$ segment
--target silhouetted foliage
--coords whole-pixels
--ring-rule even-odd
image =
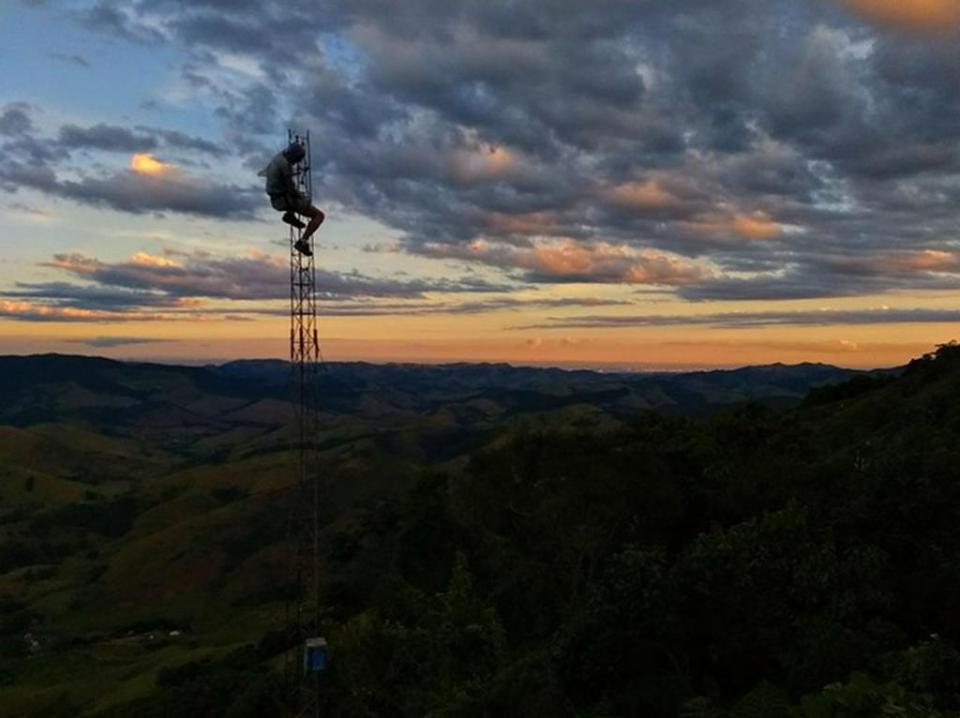
[[[443,461],[430,463],[406,484],[389,474],[390,487],[339,517],[333,497],[323,508],[330,523],[324,534],[323,634],[330,643],[330,666],[322,678],[323,716],[388,716],[613,718],[619,716],[746,718],[819,718],[833,716],[956,716],[960,707],[960,542],[960,347],[946,344],[897,375],[860,377],[840,386],[817,390],[797,409],[782,413],[752,402],[704,418],[637,412],[594,426],[584,418],[543,430],[510,421],[490,431],[485,447],[460,455],[446,448],[470,446],[469,437],[453,433],[410,445]],[[290,640],[282,631],[230,653],[161,670],[151,699],[112,708],[100,717],[280,715],[284,696],[275,669]],[[235,564],[283,540],[283,521],[226,522],[211,549]],[[100,500],[55,515],[62,524],[102,532],[114,525],[115,502]],[[38,560],[26,539],[0,555],[11,566]],[[14,633],[30,622],[24,606],[9,606]],[[217,512],[236,499],[253,505],[258,497],[219,493]]]
[[[960,636],[960,622],[952,608],[960,599],[960,534],[954,514],[960,495],[956,442],[960,424],[952,399],[960,382],[960,350],[944,346],[901,377],[864,378],[814,394],[799,412],[782,415],[752,404],[704,421],[647,414],[622,431],[520,432],[508,442],[472,455],[464,473],[426,477],[415,490],[394,537],[398,589],[331,630],[336,648],[328,694],[334,715],[459,715],[732,716],[935,715],[960,708],[955,649],[945,636]],[[428,617],[439,577],[466,564],[471,566],[470,592],[493,612],[503,633],[495,653],[475,657],[479,670],[455,690],[433,677],[442,674],[464,682],[465,675],[442,670],[458,655],[438,623],[412,619],[406,606]],[[360,545],[342,538],[337,560],[360,566],[368,558]],[[425,665],[409,657],[422,640],[432,647]]]
[[[135,501],[125,495],[105,500],[90,500],[64,505],[55,510],[48,511],[35,516],[31,523],[32,530],[41,535],[48,533],[51,529],[67,527],[85,530],[105,537],[114,538],[121,537],[129,531],[138,512],[138,507]]]

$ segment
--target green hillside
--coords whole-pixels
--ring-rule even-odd
[[[774,367],[739,376],[652,377],[641,393],[630,378],[531,374],[526,382],[503,369],[433,375],[429,397],[422,374],[400,369],[344,370],[339,398],[326,407],[320,440],[324,458],[324,633],[332,647],[332,665],[324,680],[324,715],[337,716],[934,716],[960,716],[960,531],[955,516],[960,494],[960,349],[948,345],[897,373],[855,376],[841,385],[824,382],[821,368],[806,368],[803,381]],[[1,387],[8,424],[0,429],[0,716],[254,716],[279,714],[285,557],[284,532],[293,468],[279,385],[248,379],[277,367],[242,365],[224,372],[105,364],[77,379],[71,361]],[[85,389],[38,416],[28,397],[52,392],[68,378]],[[750,382],[767,388],[756,397],[808,396],[785,411],[748,400]],[[693,391],[735,397],[705,413],[689,398]],[[636,406],[656,394],[690,411],[657,413]],[[103,398],[120,396],[136,404],[102,413]],[[368,395],[385,371],[395,390]]]

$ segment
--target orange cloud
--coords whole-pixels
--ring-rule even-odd
[[[519,258],[527,267],[555,275],[583,274],[588,273],[596,265],[610,260],[623,258],[625,251],[608,245],[588,247],[569,240],[558,244],[539,244],[531,252],[522,254]]]
[[[761,213],[752,215],[738,215],[734,217],[732,224],[733,231],[740,236],[749,239],[755,239],[762,240],[777,237],[783,234],[783,230],[780,225],[772,221],[765,215]]]
[[[510,176],[520,169],[520,162],[518,156],[507,148],[500,146],[486,146],[470,151],[459,152],[453,157],[452,164],[453,176],[459,181],[464,183],[494,181]]]
[[[162,162],[148,153],[135,153],[131,159],[130,168],[136,173],[149,176],[159,176],[167,173],[172,169],[171,165]]]
[[[0,300],[0,318],[8,318],[22,321],[43,322],[113,322],[152,321],[169,318],[164,315],[153,313],[128,313],[109,311],[45,305],[21,301]]]
[[[707,268],[678,256],[651,250],[638,250],[627,245],[616,245],[604,242],[585,243],[567,239],[560,241],[542,241],[528,247],[519,247],[477,240],[469,245],[464,257],[507,269],[516,268],[559,281],[636,284],[673,285],[687,284],[702,280],[711,274]],[[451,256],[448,249],[445,256]]]
[[[130,258],[130,262],[138,265],[152,267],[177,267],[182,265],[167,257],[152,255],[145,252],[137,252]]]
[[[747,240],[768,240],[782,236],[784,232],[783,227],[764,213],[758,212],[751,214],[736,214],[729,217],[713,216],[704,218],[698,221],[683,223],[682,226],[696,233],[716,235],[735,235]]]
[[[103,266],[98,260],[86,257],[78,254],[60,255],[55,255],[53,259],[43,265],[58,269],[60,269],[80,275],[88,275],[94,273]]]
[[[878,263],[881,269],[888,272],[896,271],[903,272],[949,272],[954,273],[960,271],[960,258],[956,253],[937,250],[921,250],[889,254],[880,257]]]
[[[954,272],[960,269],[960,259],[955,253],[935,250],[926,250],[918,252],[912,253],[905,257],[905,263],[909,268],[926,271],[950,271]]]
[[[931,32],[946,32],[956,27],[960,21],[960,0],[841,0],[845,5],[862,16],[872,21],[894,27]]]
[[[533,212],[515,215],[500,213],[496,213],[489,216],[488,221],[488,226],[497,233],[501,233],[533,236],[554,234],[558,228],[557,216],[550,212]]]
[[[609,198],[616,204],[626,209],[651,210],[658,210],[673,207],[679,204],[679,199],[661,186],[656,180],[648,180],[642,183],[634,182],[622,184],[611,189],[608,193]]]

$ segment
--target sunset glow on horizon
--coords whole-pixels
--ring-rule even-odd
[[[814,0],[732,0],[727,4],[543,2],[437,6],[425,0],[379,8],[377,2],[317,14],[312,0],[239,4],[226,15],[213,3],[110,2],[68,0],[66,13],[48,3],[11,3],[0,10],[0,39],[16,66],[0,95],[0,353],[80,353],[141,360],[198,362],[287,355],[289,296],[287,229],[271,206],[257,173],[283,145],[287,126],[311,130],[315,202],[329,217],[316,236],[321,339],[327,361],[490,362],[642,370],[686,369],[811,361],[866,368],[898,365],[960,336],[960,147],[956,124],[960,0]],[[316,26],[279,24],[277,17],[315,16]]]

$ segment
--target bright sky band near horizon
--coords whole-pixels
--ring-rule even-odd
[[[525,0],[195,0],[11,0],[0,5],[0,353],[58,352],[188,362],[286,356],[289,297],[285,230],[255,175],[282,146],[286,127],[308,128],[312,134],[315,201],[329,216],[317,236],[322,340],[326,359],[425,362],[476,361],[647,370],[819,361],[854,367],[894,366],[960,336],[960,0]]]

